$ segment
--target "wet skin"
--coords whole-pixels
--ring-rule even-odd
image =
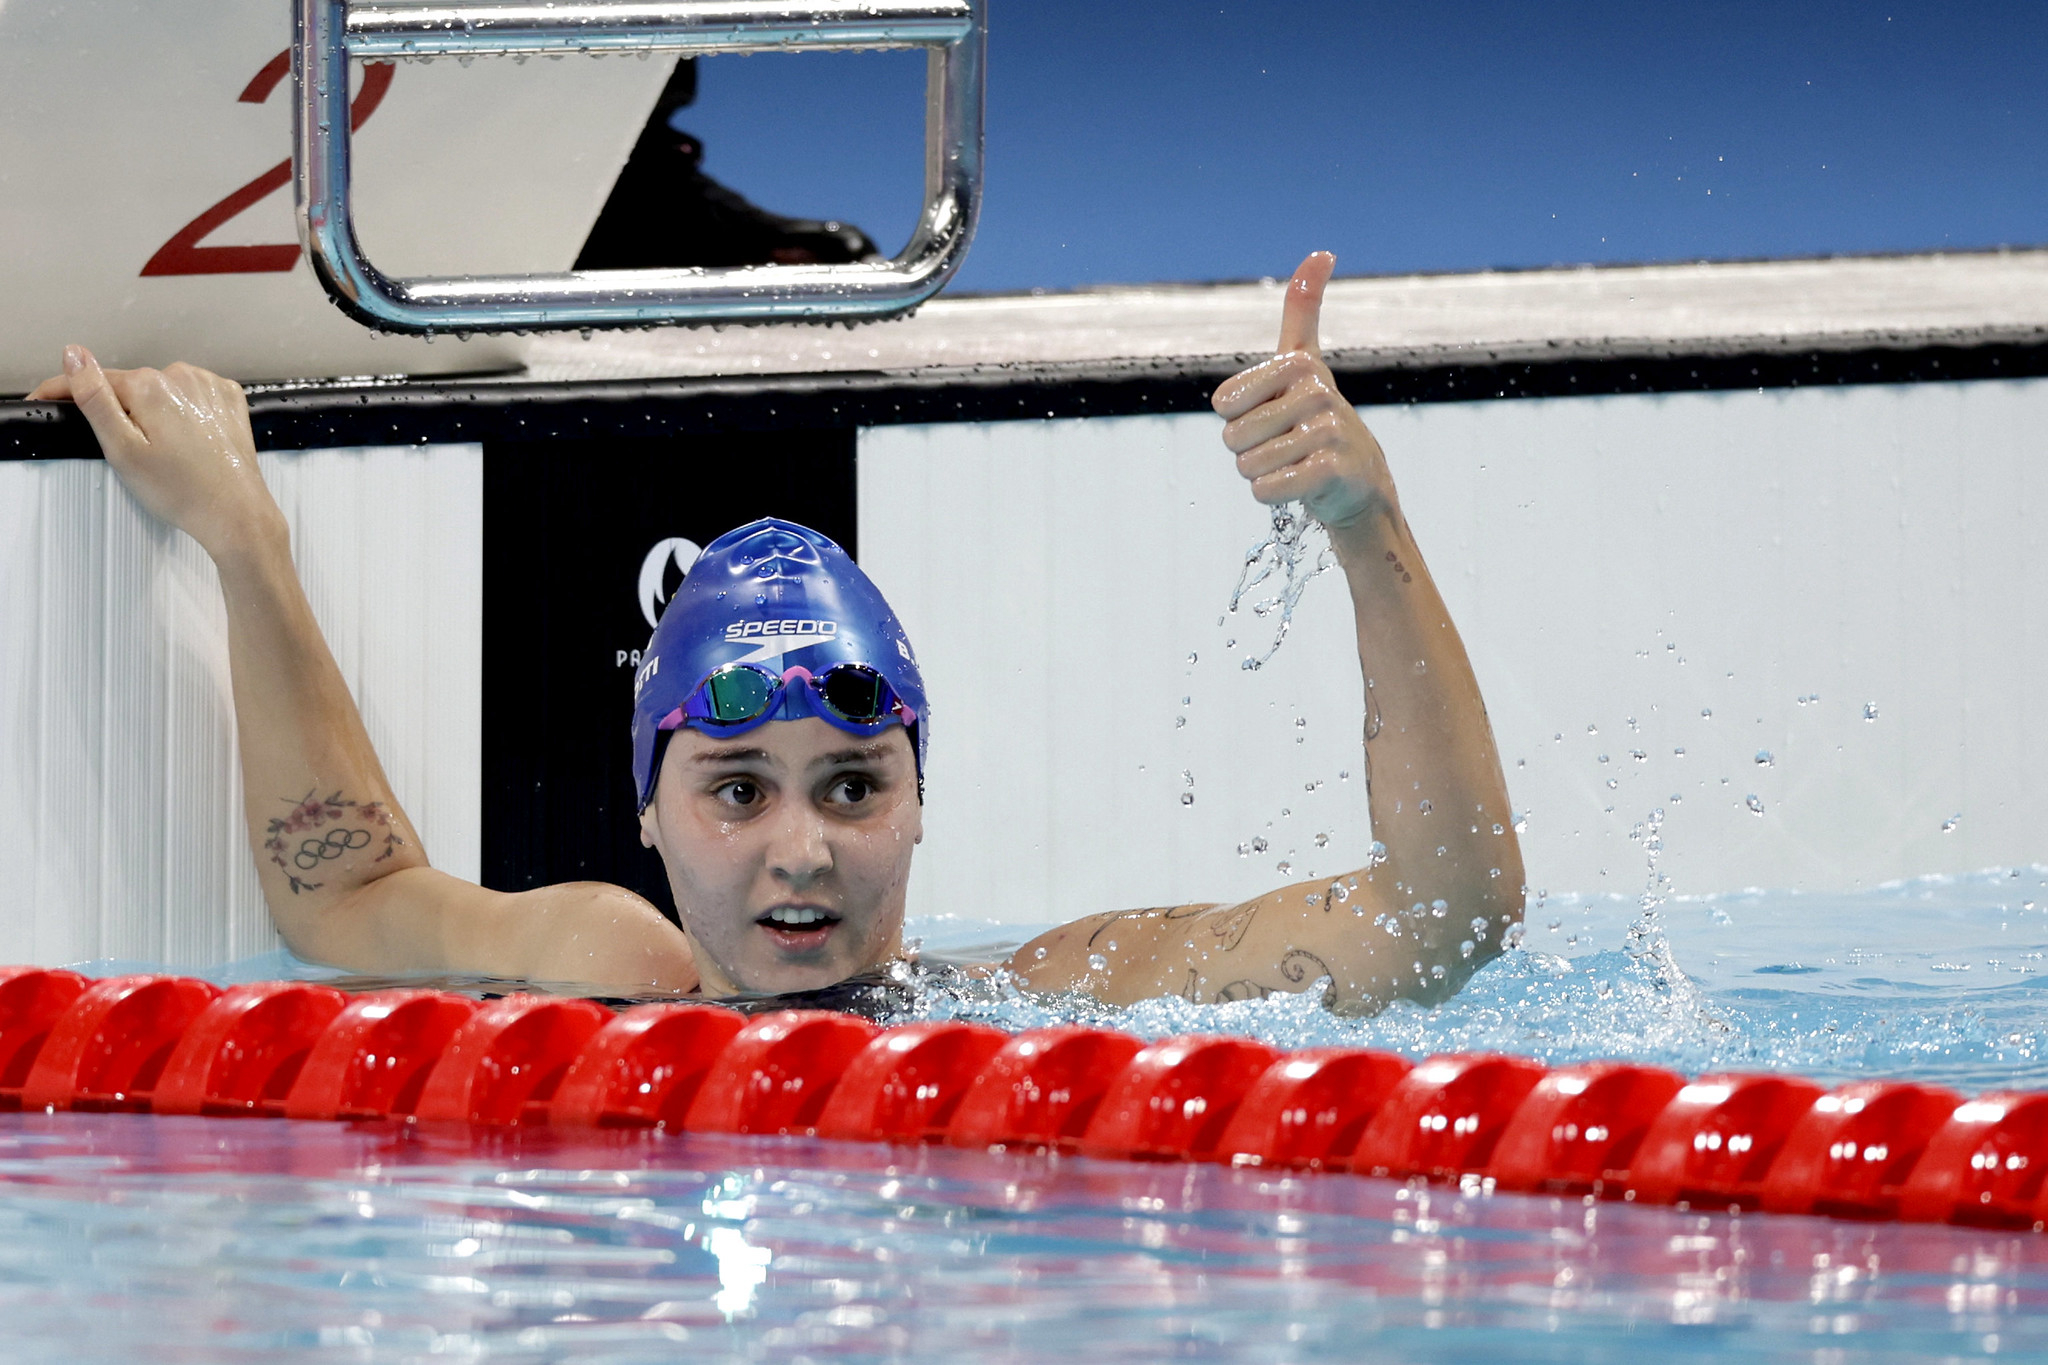
[[[922,812],[908,732],[900,728],[864,739],[815,718],[769,723],[734,739],[712,738],[689,728],[676,731],[663,758],[654,799],[641,818],[641,840],[663,856],[676,905],[707,994],[814,989],[830,985],[895,956],[900,944],[912,850],[922,838]]]

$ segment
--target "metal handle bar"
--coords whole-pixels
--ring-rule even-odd
[[[792,320],[859,321],[904,314],[940,290],[964,258],[978,217],[982,167],[985,0],[811,0],[807,3],[744,3],[740,0],[573,0],[558,4],[351,5],[348,0],[295,0],[294,196],[302,240],[320,282],[344,312],[371,327],[417,333]],[[349,60],[407,57],[626,51],[736,52],[924,47],[928,51],[925,202],[910,242],[886,263],[665,269],[399,279],[386,276],[363,256],[352,221]]]

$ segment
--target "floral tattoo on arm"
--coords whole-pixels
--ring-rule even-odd
[[[382,850],[371,862],[385,861],[407,842],[396,832],[392,815],[381,802],[361,802],[344,798],[340,791],[320,799],[315,788],[293,802],[289,815],[270,818],[262,847],[271,861],[285,876],[293,894],[320,889],[322,883],[306,879],[301,873],[310,873],[346,854],[369,847],[381,839]]]

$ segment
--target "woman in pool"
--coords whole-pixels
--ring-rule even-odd
[[[63,373],[33,396],[77,401],[124,483],[152,514],[192,535],[217,564],[226,604],[247,820],[266,899],[281,936],[301,957],[365,972],[440,971],[715,996],[822,989],[899,957],[908,871],[922,828],[923,690],[908,645],[873,586],[830,541],[787,523],[760,522],[715,541],[665,613],[637,682],[634,730],[643,840],[662,855],[681,917],[681,933],[642,897],[607,883],[570,883],[505,894],[435,871],[392,791],[296,578],[284,519],[258,472],[245,403],[238,385],[190,366],[111,373],[71,346]],[[1278,354],[1221,385],[1213,399],[1238,468],[1261,503],[1299,500],[1326,527],[1353,600],[1366,695],[1365,735],[1373,832],[1384,851],[1352,875],[1283,887],[1248,902],[1135,910],[1074,921],[1022,947],[1007,964],[1030,990],[1080,989],[1113,1004],[1173,993],[1201,1003],[1308,989],[1327,977],[1330,1003],[1355,1010],[1447,995],[1494,953],[1522,910],[1524,876],[1492,733],[1467,656],[1404,520],[1382,451],[1320,360],[1317,319],[1334,258],[1319,252],[1303,263],[1286,292]]]

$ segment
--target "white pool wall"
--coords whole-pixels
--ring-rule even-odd
[[[213,567],[193,541],[150,520],[99,461],[0,462],[0,961],[58,963],[113,957],[194,966],[251,955],[276,946],[248,848],[228,677],[224,611]],[[335,449],[261,458],[262,467],[291,524],[295,553],[311,601],[393,783],[437,865],[471,878],[480,870],[481,447]]]
[[[2048,380],[1441,404],[1363,410],[1387,448],[1411,523],[1471,650],[1502,747],[1534,888],[1639,893],[1648,881],[1642,823],[1664,809],[1662,869],[1680,893],[1747,888],[1850,889],[1896,878],[2047,859],[2048,731],[2033,709],[2048,662],[2044,551],[2036,526]],[[1360,686],[1344,584],[1334,573],[1312,585],[1287,646],[1261,673],[1237,666],[1259,629],[1241,617],[1217,628],[1242,553],[1264,530],[1207,415],[870,429],[860,441],[861,557],[906,619],[935,699],[926,840],[914,876],[912,910],[1035,922],[1130,906],[1246,896],[1290,878],[1356,866],[1370,838],[1360,777]]]

